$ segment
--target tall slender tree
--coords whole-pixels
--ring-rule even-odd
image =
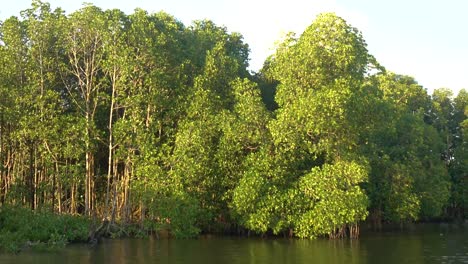
[[[95,207],[95,162],[96,142],[98,135],[96,128],[96,116],[97,110],[102,98],[101,93],[105,83],[104,75],[102,71],[104,55],[104,46],[102,30],[106,29],[104,12],[102,10],[92,5],[86,5],[81,9],[72,14],[69,19],[69,24],[67,32],[67,48],[69,60],[69,73],[73,76],[66,83],[69,94],[73,101],[77,110],[85,121],[85,165],[86,170],[84,192],[85,196],[84,203],[84,209],[85,215],[92,215]]]

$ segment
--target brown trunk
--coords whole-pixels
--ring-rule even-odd
[[[128,217],[127,212],[128,193],[127,188],[127,181],[128,169],[128,165],[126,165],[124,170],[123,177],[123,187],[122,206],[122,220],[125,222],[127,222]]]
[[[61,214],[62,212],[62,186],[60,180],[57,185],[58,198],[57,203],[58,201],[58,213]]]
[[[4,124],[4,120],[3,113],[4,112],[0,113],[0,204],[1,206],[4,202],[4,196],[6,183],[5,174],[6,176],[5,170],[6,166],[5,165],[6,156],[5,158],[5,148],[3,144]]]
[[[115,223],[116,216],[117,212],[118,201],[117,190],[117,182],[118,176],[114,178],[117,180],[113,183],[113,193],[112,206],[111,219],[110,223],[112,224]]]
[[[37,155],[36,150],[38,148],[34,148],[34,171],[34,180],[33,184],[34,188],[34,208],[38,208],[39,201],[41,197],[39,196],[42,194],[37,192],[41,190],[38,190],[37,186],[40,186],[41,179],[41,175],[39,174],[38,167]]]
[[[71,195],[70,212],[72,214],[76,214],[76,183],[72,183],[71,190]]]
[[[143,202],[143,201],[140,200],[140,228],[142,228],[143,230],[145,219],[145,210],[146,212],[145,206]]]
[[[57,160],[55,163],[55,171],[52,176],[52,189],[51,193],[52,199],[52,212],[55,212],[56,193],[56,180],[57,176],[59,173],[59,166]]]
[[[12,177],[12,173],[14,169],[14,165],[13,167],[14,161],[13,163],[14,156],[10,149],[8,150],[7,161],[7,171],[5,177],[5,182],[4,199],[5,201],[7,196],[11,185]]]
[[[93,174],[94,166],[94,159],[93,155],[90,151],[86,151],[86,167],[85,188],[85,215],[87,216],[91,216],[93,211],[93,200],[94,172]]]
[[[34,164],[34,156],[32,143],[30,143],[29,152],[29,197],[31,210],[34,210],[35,208],[35,195],[36,197],[34,185],[35,181]]]
[[[357,224],[351,224],[349,227],[349,232],[350,238],[355,239],[359,238],[359,225]]]
[[[129,221],[130,219],[130,206],[129,202],[130,196],[129,188],[130,180],[130,174],[131,166],[129,161],[127,160],[125,167],[124,174],[124,187],[123,206],[124,212],[123,217],[125,222]]]
[[[146,128],[149,128],[150,123],[151,111],[151,106],[149,103],[147,106],[147,110],[145,124]]]
[[[18,177],[22,176],[19,173],[17,168],[19,163],[15,162],[16,156],[15,158],[15,153],[12,153],[12,158],[11,173],[9,175],[8,182],[9,180],[8,184],[10,184],[10,186],[14,184],[14,177],[11,175],[17,175]],[[15,199],[11,201],[14,205],[16,201],[16,200]]]
[[[346,225],[344,225],[342,226],[337,228],[332,232],[329,234],[329,238],[331,239],[335,239],[344,238],[346,235]]]

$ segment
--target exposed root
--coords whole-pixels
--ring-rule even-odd
[[[340,226],[342,227],[337,228],[331,233],[329,234],[329,238],[332,239],[341,239],[346,238],[348,234],[351,239],[355,239],[359,238],[360,231],[359,226],[359,225],[355,223],[353,224],[347,224]]]

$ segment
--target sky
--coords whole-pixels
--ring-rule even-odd
[[[274,52],[275,44],[288,32],[294,32],[300,35],[313,21],[320,12],[334,12],[362,32],[368,45],[368,49],[387,70],[400,74],[412,76],[431,93],[435,88],[451,88],[456,95],[461,88],[468,89],[468,17],[465,13],[468,9],[468,1],[464,0],[290,0],[141,0],[88,0],[86,1],[104,9],[118,8],[128,14],[138,7],[151,12],[165,11],[189,26],[193,20],[208,19],[213,20],[217,25],[226,26],[229,31],[242,33],[251,50],[250,69],[255,71],[261,68],[266,57]],[[20,11],[30,7],[31,0],[0,0],[0,21],[12,16],[20,16]],[[82,1],[68,0],[48,0],[53,8],[62,7],[68,14],[82,7]]]

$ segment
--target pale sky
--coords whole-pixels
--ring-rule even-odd
[[[287,32],[291,31],[301,34],[320,12],[331,11],[342,17],[355,27],[362,31],[370,52],[376,57],[379,62],[389,70],[398,73],[412,76],[430,92],[435,88],[445,87],[452,89],[456,95],[461,88],[468,89],[468,14],[468,1],[463,0],[316,0],[174,0],[86,0],[104,9],[118,8],[130,15],[137,6],[150,12],[165,11],[188,25],[194,20],[203,19],[212,19],[216,24],[226,26],[228,30],[241,33],[251,49],[251,70],[258,70],[267,56],[274,52],[275,43]],[[0,21],[12,15],[19,16],[20,11],[30,7],[30,0],[0,0]],[[82,1],[62,0],[50,0],[52,8],[61,7],[69,14],[82,6]]]

